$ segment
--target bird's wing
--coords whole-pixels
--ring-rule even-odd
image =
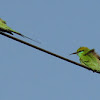
[[[5,32],[7,32],[13,35],[11,31],[10,31],[8,26],[7,26],[5,21],[0,18],[0,31]]]
[[[94,49],[91,49],[90,51],[85,54],[85,55],[92,54],[97,58],[100,60],[100,56],[96,53]]]
[[[10,31],[6,29],[0,27],[0,31],[3,32],[7,32],[11,34],[12,35],[14,34]]]
[[[100,57],[94,50],[93,55],[96,56],[100,61]]]

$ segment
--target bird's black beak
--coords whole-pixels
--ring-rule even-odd
[[[77,54],[79,52],[75,52],[69,55]]]

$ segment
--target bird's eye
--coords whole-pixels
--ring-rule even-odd
[[[85,50],[80,50],[82,51],[78,51],[81,52]]]

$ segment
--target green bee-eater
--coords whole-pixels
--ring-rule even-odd
[[[37,41],[36,41],[26,36],[25,36],[22,34],[14,30],[7,26],[6,21],[5,21],[0,18],[0,31],[2,32],[6,32],[11,34],[12,36],[14,32],[15,33],[23,37],[27,38],[36,42],[39,42]]]
[[[71,54],[77,54],[79,57],[80,63],[88,67],[89,69],[90,67],[93,71],[100,72],[100,56],[96,53],[94,49],[90,49],[86,47],[80,47],[77,51],[77,52]]]

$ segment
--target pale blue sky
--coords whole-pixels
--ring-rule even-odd
[[[94,73],[85,69],[60,59],[47,54],[27,46],[5,37],[0,35],[0,93],[0,100],[99,100],[100,96],[100,74]],[[77,55],[70,56],[69,54],[76,51],[80,46],[88,46],[90,49],[95,48],[100,55],[100,0],[0,0],[0,17],[7,21],[7,25],[21,33],[43,43],[39,44],[23,38],[15,34],[15,36],[26,41],[50,51],[73,60],[79,62]]]

